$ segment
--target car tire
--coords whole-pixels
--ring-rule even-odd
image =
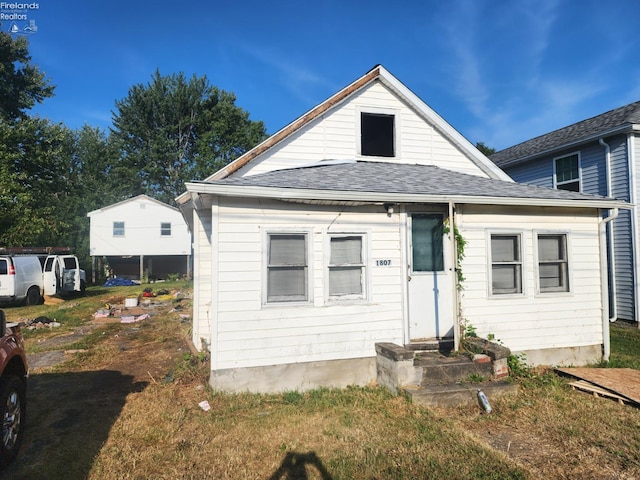
[[[25,302],[27,306],[31,306],[38,305],[40,302],[40,292],[38,288],[34,286],[31,286],[27,292],[27,294]]]
[[[19,451],[22,442],[26,416],[26,390],[25,383],[19,378],[15,376],[7,376],[0,379],[0,466],[4,466],[9,464],[14,461]]]

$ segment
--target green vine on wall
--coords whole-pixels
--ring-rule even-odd
[[[465,278],[460,264],[465,257],[465,249],[467,242],[461,234],[456,225],[454,225],[454,234],[456,249],[456,262],[455,269],[457,277],[457,281],[456,283],[458,291],[464,290],[464,284]],[[443,234],[449,235],[451,231],[449,218],[447,218],[444,223]]]

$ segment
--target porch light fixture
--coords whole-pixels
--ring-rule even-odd
[[[385,203],[383,206],[386,211],[388,216],[391,216],[394,212],[394,205],[389,203]]]

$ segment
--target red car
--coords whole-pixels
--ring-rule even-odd
[[[15,460],[21,444],[25,425],[26,403],[26,392],[28,372],[27,360],[22,336],[19,325],[6,322],[4,311],[0,310],[0,466],[4,466]]]

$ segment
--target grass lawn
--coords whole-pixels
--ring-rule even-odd
[[[169,309],[135,326],[117,324],[94,327],[68,349],[76,350],[64,364],[31,373],[28,433],[18,462],[4,473],[3,479],[94,479],[397,479],[640,478],[640,409],[571,390],[566,381],[550,372],[527,373],[518,379],[518,396],[493,402],[494,413],[485,416],[479,408],[431,409],[418,406],[379,387],[316,390],[304,393],[288,392],[278,395],[224,394],[207,388],[208,362],[175,343],[187,334],[190,325]],[[30,353],[46,351],[46,340],[88,328],[93,310],[131,292],[136,287],[120,287],[116,290],[96,289],[83,298],[52,307],[44,306],[6,310],[10,317],[48,315],[63,323],[60,331],[47,330],[26,333]],[[639,368],[640,330],[613,324],[611,365]],[[152,369],[163,362],[162,358],[173,358],[165,376]],[[211,408],[207,412],[198,405],[206,400]]]

